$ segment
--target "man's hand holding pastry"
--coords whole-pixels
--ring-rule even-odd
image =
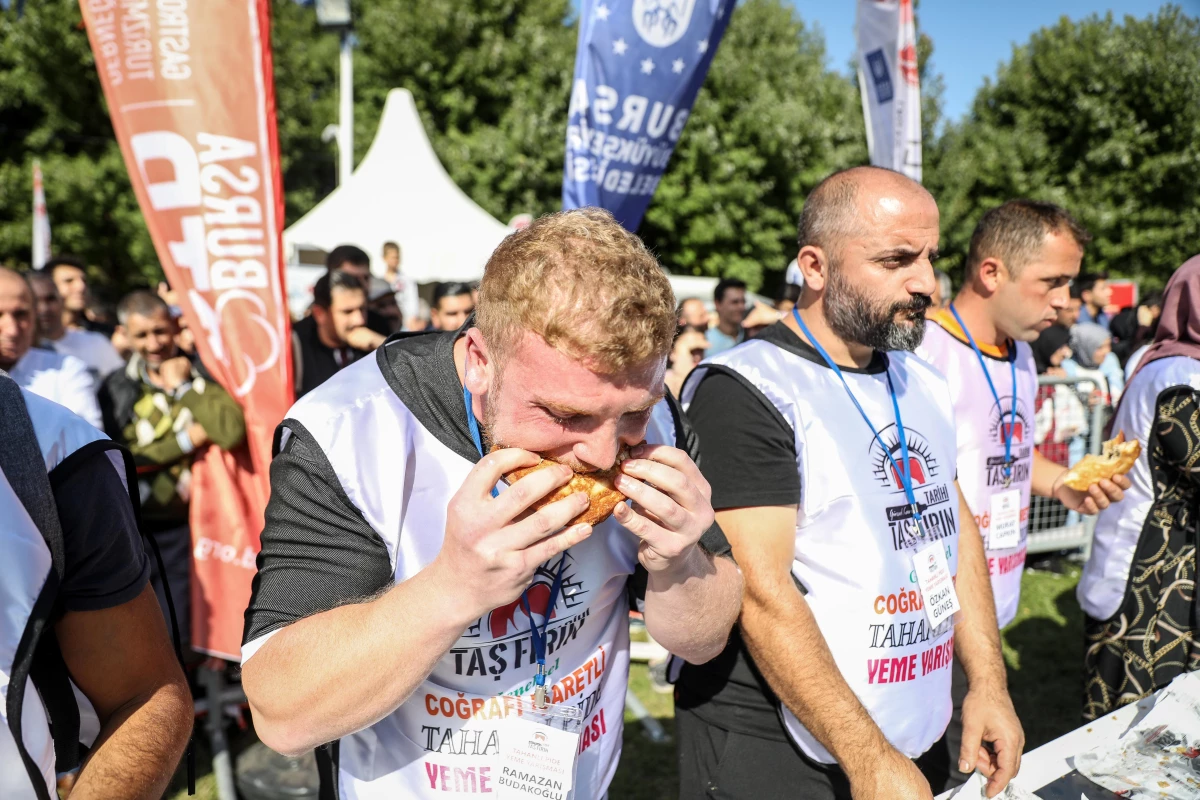
[[[633,501],[632,508],[621,502],[616,508],[614,516],[625,527],[640,538],[639,561],[648,572],[666,572],[683,566],[691,559],[702,555],[695,545],[713,523],[715,515],[710,502],[711,488],[691,458],[681,450],[668,446],[643,444],[633,450],[630,458],[621,464],[621,473],[615,480],[615,487]]]
[[[1135,464],[1141,452],[1140,444],[1135,440],[1126,442],[1122,431],[1115,438],[1104,443],[1102,455],[1088,455],[1069,469],[1062,472],[1055,482],[1052,494],[1069,509],[1085,514],[1092,515],[1123,499],[1123,490],[1130,488],[1131,483],[1126,474]]]

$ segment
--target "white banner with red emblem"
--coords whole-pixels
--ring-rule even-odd
[[[191,521],[193,543],[192,644],[194,649],[235,660],[239,657],[244,610],[248,603],[267,497],[273,431],[293,402],[290,335],[281,249],[283,206],[276,125],[268,0],[207,0],[203,3],[159,2],[155,5],[99,0],[81,0],[81,7],[112,122],[142,212],[166,277],[176,294],[205,366],[243,407],[249,446],[226,453],[211,445],[197,452],[193,466]]]
[[[922,176],[922,148],[920,94],[912,0],[858,0],[856,30],[858,49],[858,74],[871,164],[899,171],[920,182]]]

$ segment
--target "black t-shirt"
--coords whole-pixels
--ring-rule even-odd
[[[390,320],[384,315],[373,309],[367,309],[366,314],[366,327],[370,330],[384,336],[388,336],[392,333]]]
[[[342,369],[368,354],[367,351],[362,351],[347,345],[336,349],[326,346],[319,337],[315,317],[309,316],[293,324],[292,328],[294,340],[298,346],[298,362],[295,366],[299,382],[296,393],[298,399],[319,386]]]
[[[91,611],[111,608],[135,599],[149,580],[149,564],[138,529],[129,494],[115,465],[120,463],[119,451],[108,451],[87,456],[77,464],[66,461],[49,474],[62,530],[65,556],[64,579],[59,591],[58,605],[62,611]]]
[[[700,440],[702,472],[712,487],[712,505],[715,510],[745,507],[788,505],[799,503],[800,487],[793,431],[767,399],[738,376],[729,372],[712,370],[700,382],[688,411],[688,416]]]
[[[712,487],[712,504],[715,510],[750,507],[799,505],[801,493],[794,430],[769,400],[739,373],[710,366],[697,384],[687,414],[700,444],[700,469]],[[726,730],[779,741],[788,741],[779,715],[778,700],[754,664],[735,625],[730,641],[720,656],[704,665],[685,664],[677,681],[676,705],[690,710],[710,724]],[[758,338],[809,361],[825,364],[820,355],[782,322],[766,327]],[[877,372],[887,368],[883,355],[877,354],[863,372]]]

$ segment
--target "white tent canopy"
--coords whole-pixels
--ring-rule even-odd
[[[283,233],[290,264],[296,262],[298,248],[313,247],[328,251],[341,244],[353,244],[365,249],[372,259],[373,272],[383,274],[382,246],[385,241],[396,241],[402,249],[401,271],[418,282],[478,279],[489,256],[510,230],[473,202],[446,173],[432,149],[409,91],[395,88],[389,92],[374,142],[351,177]]]

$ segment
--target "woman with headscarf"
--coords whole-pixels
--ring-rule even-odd
[[[1061,365],[1064,359],[1070,356],[1072,351],[1069,345],[1070,335],[1070,330],[1060,325],[1054,324],[1042,331],[1032,345],[1032,350],[1038,374],[1064,374],[1061,369]]]
[[[1066,466],[1070,464],[1068,442],[1088,430],[1086,413],[1073,388],[1065,384],[1039,384],[1035,405],[1035,444],[1043,456],[1056,463]],[[1061,364],[1071,355],[1068,328],[1055,324],[1042,331],[1031,347],[1038,374],[1058,377],[1067,375]]]
[[[1105,327],[1094,323],[1079,323],[1070,328],[1070,343],[1072,351],[1072,362],[1086,370],[1095,370],[1104,378],[1106,401],[1117,402],[1124,387],[1124,374],[1118,359],[1112,351],[1112,335]]]
[[[1076,593],[1085,612],[1086,655],[1085,718],[1092,719],[1155,692],[1183,672],[1200,669],[1200,598],[1195,589],[1197,544],[1200,540],[1200,256],[1193,257],[1178,269],[1166,286],[1161,321],[1154,341],[1131,378],[1111,428],[1139,441],[1143,452],[1129,475],[1132,485],[1123,501],[1098,514],[1092,550]]]

